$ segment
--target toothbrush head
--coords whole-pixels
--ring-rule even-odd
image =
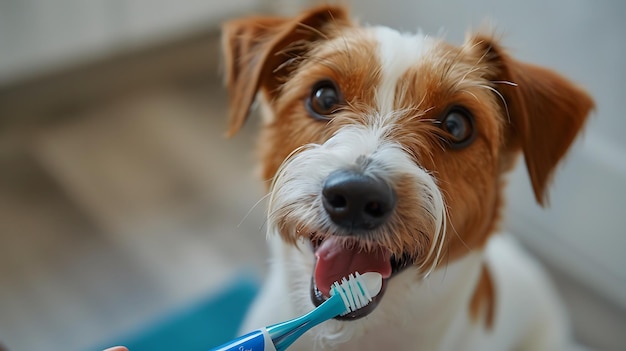
[[[380,293],[382,286],[382,275],[375,272],[368,272],[362,275],[357,272],[350,275],[347,279],[344,277],[341,282],[335,282],[331,288],[330,295],[332,296],[339,294],[343,300],[346,310],[342,315],[347,314],[363,307],[371,302],[372,298]]]

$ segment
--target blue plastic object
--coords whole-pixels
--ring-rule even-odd
[[[250,277],[243,277],[226,286],[224,290],[210,296],[205,299],[172,314],[159,321],[110,344],[106,347],[116,344],[126,346],[132,351],[169,351],[173,350],[190,351],[205,351],[235,338],[247,310],[259,289],[259,282]]]

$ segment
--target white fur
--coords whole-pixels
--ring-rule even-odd
[[[389,280],[386,292],[377,308],[365,318],[347,322],[330,320],[311,330],[292,346],[292,350],[319,350],[332,349],[361,351],[374,350],[502,351],[507,350],[557,351],[567,349],[567,326],[561,306],[546,276],[537,264],[520,249],[513,239],[505,235],[497,235],[492,237],[483,251],[474,251],[426,276],[416,267],[411,267]],[[422,196],[423,206],[427,209],[423,221],[431,221],[437,232],[445,232],[445,207],[435,180],[410,157],[391,137],[394,126],[395,85],[400,76],[432,47],[431,40],[423,36],[402,35],[388,28],[376,27],[372,29],[380,45],[380,55],[382,82],[377,91],[377,110],[366,118],[366,124],[343,127],[323,145],[307,145],[293,153],[280,168],[272,186],[269,208],[269,236],[272,259],[269,277],[245,322],[243,331],[248,331],[296,317],[315,308],[310,299],[310,281],[314,263],[314,254],[302,238],[296,246],[283,242],[278,232],[282,230],[297,239],[298,223],[291,227],[280,224],[280,220],[290,216],[321,230],[332,231],[332,225],[323,210],[320,197],[322,182],[333,171],[356,163],[363,156],[371,161],[365,170],[392,183],[397,176],[410,176]],[[469,316],[469,305],[484,263],[492,274],[496,298],[494,326],[490,331]],[[440,255],[439,237],[434,243],[430,253]]]
[[[433,45],[434,41],[426,36],[419,34],[402,34],[394,30],[387,27],[378,26],[371,28],[379,45],[378,48],[379,59],[381,63],[381,75],[383,79],[378,89],[376,95],[378,110],[381,115],[393,115],[395,96],[395,89],[398,79],[424,55]]]

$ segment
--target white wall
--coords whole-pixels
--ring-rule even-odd
[[[504,43],[518,58],[553,68],[587,88],[596,100],[597,110],[587,127],[584,137],[579,140],[561,168],[557,172],[551,194],[551,207],[544,211],[535,204],[523,162],[512,177],[508,200],[507,227],[539,255],[620,305],[626,306],[626,141],[623,135],[626,127],[622,103],[626,100],[624,85],[626,77],[626,1],[561,0],[545,1],[541,0],[515,1],[477,0],[473,1],[451,0],[390,0],[386,1],[360,0],[352,2],[353,12],[364,22],[387,25],[409,31],[421,28],[424,32],[434,35],[443,33],[450,42],[461,43],[468,28],[482,28],[489,24],[502,34]]]
[[[127,48],[169,38],[194,29],[212,26],[217,27],[220,21],[230,15],[248,12],[260,7],[262,0],[184,0],[178,1],[160,0],[9,0],[0,2],[0,86],[13,81],[65,67],[91,59],[113,54]]]

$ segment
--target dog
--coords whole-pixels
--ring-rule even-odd
[[[261,109],[262,125],[258,147],[261,177],[268,181],[268,237],[272,260],[268,278],[242,328],[247,331],[293,318],[314,309],[328,297],[331,283],[354,272],[378,272],[384,277],[383,290],[367,307],[323,323],[305,334],[291,347],[295,350],[567,350],[572,338],[563,306],[541,267],[509,236],[499,231],[506,175],[523,153],[537,203],[546,205],[546,191],[556,167],[583,126],[594,104],[589,94],[552,70],[519,61],[510,56],[494,35],[472,34],[459,47],[422,34],[405,34],[382,26],[361,26],[351,19],[346,8],[324,4],[292,18],[258,16],[229,21],[223,27],[222,42],[229,102],[229,135],[234,135],[243,126],[256,100]]]

